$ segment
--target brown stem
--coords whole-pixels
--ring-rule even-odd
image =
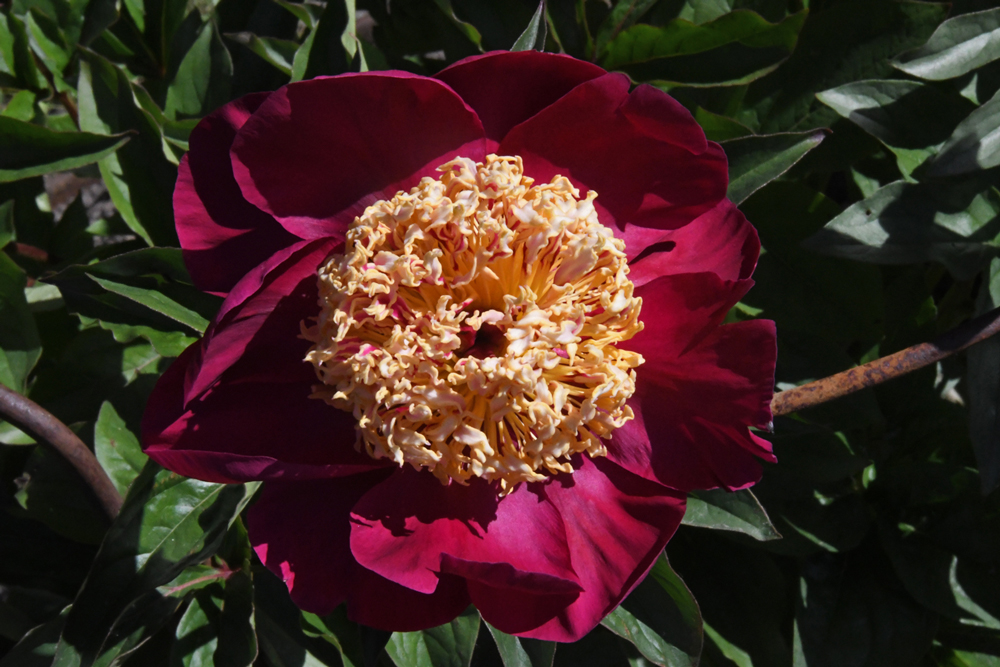
[[[988,338],[1000,332],[1000,308],[997,308],[954,329],[932,342],[919,344],[855,368],[776,394],[771,402],[771,409],[774,416],[784,415],[821,404],[829,401],[884,382],[936,362]]]
[[[33,436],[41,443],[53,448],[78,471],[97,498],[108,517],[113,520],[119,513],[122,503],[122,498],[92,452],[69,428],[41,406],[20,394],[0,384],[0,416]]]
[[[80,128],[78,108],[74,100],[69,95],[67,92],[61,92],[56,95],[56,97],[66,110],[71,119],[78,129]]]

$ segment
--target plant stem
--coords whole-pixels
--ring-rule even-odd
[[[118,515],[123,501],[107,474],[89,448],[63,423],[41,406],[20,394],[0,384],[0,416],[28,433],[41,443],[51,447],[76,469],[93,492],[107,516],[112,520]]]
[[[939,361],[959,351],[967,348],[1000,332],[1000,307],[953,329],[932,342],[919,344],[855,368],[776,394],[771,402],[771,409],[774,416],[784,415],[819,405],[829,401],[887,381]]]

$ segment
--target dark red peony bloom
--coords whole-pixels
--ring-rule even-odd
[[[649,85],[630,91],[628,78],[564,56],[521,51],[465,59],[432,79],[399,72],[356,74],[300,82],[232,102],[204,119],[192,134],[173,197],[177,226],[189,271],[200,288],[226,297],[203,341],[186,351],[162,377],[148,405],[142,432],[147,454],[164,466],[187,476],[218,482],[266,481],[249,515],[249,534],[263,563],[284,580],[301,608],[322,614],[345,602],[350,618],[387,630],[416,630],[447,622],[473,602],[488,622],[510,634],[573,642],[589,631],[640,582],[679,524],[689,489],[746,488],[760,477],[758,458],[773,460],[769,444],[748,430],[769,424],[775,357],[774,323],[761,320],[722,325],[725,314],[747,291],[760,248],[756,233],[726,196],[727,158],[677,102]]]

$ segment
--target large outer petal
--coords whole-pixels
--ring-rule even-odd
[[[654,244],[646,248],[642,255],[631,260],[629,278],[637,288],[661,276],[686,273],[713,272],[725,281],[748,279],[755,268],[760,249],[760,243],[756,231],[731,201],[725,198],[719,204],[687,225],[664,233]]]
[[[297,240],[271,217],[245,200],[233,176],[230,154],[230,148],[237,131],[271,93],[254,93],[229,103],[205,117],[193,130],[190,137],[190,151],[181,160],[173,200],[176,225],[186,265],[197,286],[204,291],[226,294],[243,275],[277,251]]]
[[[288,369],[300,367],[308,346],[300,337],[299,323],[318,314],[319,310],[316,286],[318,267],[338,244],[333,238],[310,241],[302,241],[276,253],[243,277],[226,298],[202,342],[199,362],[188,374],[185,381],[185,402],[192,400],[204,392],[238,361],[248,356],[265,356],[264,365],[271,378]]]
[[[569,177],[583,191],[596,190],[599,196],[595,202],[601,221],[626,241],[626,250],[632,259],[663,236],[664,231],[682,227],[717,205],[725,196],[728,179],[726,155],[717,144],[706,141],[703,132],[686,109],[663,92],[643,84],[630,94],[628,78],[620,74],[607,74],[581,84],[531,118],[513,128],[501,142],[499,153],[523,156],[526,174],[545,183],[558,174]]]
[[[439,72],[435,77],[443,81],[459,94],[476,113],[482,122],[488,142],[488,152],[494,152],[505,135],[516,125],[526,120],[553,103],[576,86],[606,73],[601,67],[567,56],[530,50],[518,52],[495,52],[466,58]]]
[[[731,490],[748,487],[760,479],[761,469],[758,458],[774,461],[770,443],[750,432],[749,426],[767,428],[771,420],[770,403],[773,393],[776,347],[774,323],[766,320],[755,320],[720,326],[712,330],[679,355],[674,351],[682,345],[662,346],[656,335],[642,335],[628,342],[629,347],[642,353],[647,361],[638,369],[636,392],[629,402],[635,413],[635,419],[616,431],[608,445],[609,458],[628,470],[671,487],[683,490],[723,487]],[[644,297],[644,311],[652,298]],[[662,279],[646,287],[656,286]]]
[[[350,551],[350,509],[367,490],[385,478],[386,472],[375,472],[336,479],[289,483],[268,481],[260,498],[250,509],[248,529],[255,549],[262,562],[285,582],[294,601],[300,608],[322,615],[330,612],[346,599],[349,617],[371,627],[401,631],[417,630],[448,622],[468,606],[469,598],[461,579],[444,574],[433,594],[421,594],[387,580],[357,564]]]
[[[521,485],[506,497],[498,498],[496,487],[478,479],[465,486],[457,484],[444,485],[428,472],[405,467],[364,495],[353,509],[351,547],[356,559],[365,567],[391,580],[420,592],[431,593],[437,585],[437,572],[447,572],[496,586],[527,591],[564,593],[574,597],[581,588],[570,563],[570,552],[562,522],[554,506],[546,501],[544,489],[537,485]]]
[[[318,312],[315,270],[335,241],[302,242],[277,254],[245,277],[231,292],[205,339],[188,350],[162,376],[148,402],[143,423],[143,442],[148,454],[166,467],[191,477],[220,482],[235,482],[259,479],[333,477],[386,465],[354,450],[354,421],[351,415],[310,397],[316,378],[311,366],[303,361],[310,344],[299,337],[299,324]]]
[[[290,84],[271,94],[237,134],[232,147],[233,171],[246,199],[273,216],[288,230],[303,239],[343,235],[348,224],[368,205],[409,188],[444,163],[460,155],[480,161],[486,156],[482,127],[475,113],[447,86],[438,81],[401,72],[379,72],[314,79]]]
[[[558,510],[566,528],[573,566],[585,591],[554,618],[534,629],[518,631],[522,636],[559,641],[576,641],[592,629],[625,598],[647,573],[680,523],[685,509],[685,496],[631,474],[606,459],[580,457],[579,465],[574,474],[557,476],[546,488],[548,499]],[[486,620],[501,629],[517,624],[520,610],[517,595],[484,599],[470,586],[473,601],[481,610]]]

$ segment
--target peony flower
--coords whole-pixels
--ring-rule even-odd
[[[770,446],[748,429],[769,424],[775,354],[773,322],[720,323],[748,288],[760,247],[755,231],[726,197],[727,159],[680,104],[650,85],[630,90],[628,78],[566,56],[521,51],[465,59],[431,79],[402,72],[375,72],[309,80],[236,100],[206,117],[192,133],[173,197],[178,232],[190,273],[200,288],[226,297],[203,341],[187,350],[163,375],[149,402],[142,430],[146,452],[165,468],[213,482],[266,481],[249,515],[249,535],[262,562],[283,579],[298,606],[323,615],[344,602],[352,620],[386,630],[416,630],[448,622],[472,603],[497,629],[529,637],[571,642],[585,635],[641,581],[680,523],[689,489],[745,488],[760,478],[759,458],[773,460]]]

